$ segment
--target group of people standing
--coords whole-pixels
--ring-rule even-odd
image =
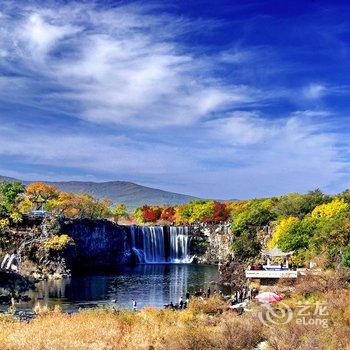
[[[246,300],[253,300],[258,293],[258,290],[255,288],[249,288],[244,286],[234,292],[231,296],[231,298],[225,297],[223,293],[219,290],[218,292],[215,288],[212,292],[210,287],[205,291],[201,288],[196,291],[193,296],[197,298],[200,298],[204,300],[204,298],[209,298],[212,296],[218,295],[228,300],[231,305],[239,304]],[[186,291],[185,298],[181,295],[178,302],[174,304],[172,300],[169,304],[164,305],[164,307],[170,309],[175,310],[179,310],[186,309],[188,306],[190,298],[190,293]],[[132,299],[132,307],[134,311],[137,311],[137,304],[136,300]]]
[[[185,297],[184,299],[182,295],[181,295],[179,299],[179,302],[174,304],[172,301],[168,304],[164,305],[165,308],[168,308],[173,310],[177,310],[186,309],[188,305],[190,297],[190,293],[188,292],[186,292]]]
[[[254,299],[257,294],[258,294],[258,290],[255,288],[250,288],[243,286],[243,287],[235,291],[230,300],[231,305],[238,304],[236,303],[241,303],[246,300],[250,300]]]
[[[188,305],[190,298],[190,293],[186,291],[185,298],[181,295],[179,299],[179,302],[174,304],[172,301],[168,304],[164,305],[166,307],[164,308],[169,308],[175,310],[177,310],[186,309]],[[209,286],[208,289],[205,291],[201,288],[196,291],[193,295],[194,297],[203,299],[206,298],[210,298],[211,296],[218,295],[223,297],[223,293],[220,290],[218,291],[215,289],[212,291]]]

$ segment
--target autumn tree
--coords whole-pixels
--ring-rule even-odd
[[[58,197],[53,206],[53,209],[57,214],[72,218],[86,218],[95,219],[106,218],[111,215],[110,209],[111,201],[107,199],[94,199],[91,195],[87,194],[80,194],[61,192]]]
[[[127,218],[128,216],[128,214],[127,209],[125,204],[121,203],[117,203],[114,207],[112,211],[112,213],[114,217],[116,222],[117,222],[122,218]]]
[[[155,222],[159,220],[161,216],[162,210],[162,208],[158,206],[154,206],[144,205],[141,207],[137,208],[134,212],[133,216],[136,221],[136,222],[140,223],[151,222]]]
[[[215,222],[219,222],[226,221],[229,219],[230,215],[230,211],[228,206],[227,203],[223,203],[215,201],[214,204],[213,210],[213,214],[212,221]]]
[[[168,207],[164,207],[161,214],[160,219],[168,222],[173,223],[175,219],[174,214],[175,216],[175,208],[172,206],[166,206]]]
[[[32,202],[35,209],[43,209],[50,200],[54,200],[55,199],[59,196],[59,192],[57,188],[54,186],[50,185],[40,182],[35,182],[30,184],[26,187],[25,194],[30,201]]]

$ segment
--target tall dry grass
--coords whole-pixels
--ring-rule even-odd
[[[138,312],[108,309],[88,309],[72,315],[65,314],[57,310],[48,311],[47,308],[36,308],[37,316],[29,323],[20,322],[7,315],[0,318],[0,350],[7,350],[117,350],[207,350],[239,350],[256,349],[260,342],[265,341],[271,350],[324,350],[350,350],[350,290],[344,286],[343,279],[336,275],[321,278],[320,283],[316,283],[317,278],[300,281],[295,294],[289,299],[284,301],[295,311],[299,301],[322,302],[327,303],[328,319],[327,327],[316,325],[301,325],[293,320],[287,324],[262,325],[257,315],[263,307],[256,305],[239,317],[228,309],[226,303],[218,297],[203,300],[195,299],[191,301],[188,309],[180,311],[164,310],[148,308]]]
[[[298,302],[305,304],[309,303],[312,307],[310,309],[312,319],[320,319],[326,321],[326,324],[298,324],[294,318],[291,322],[285,325],[281,324],[268,327],[264,327],[264,336],[267,340],[270,349],[277,350],[288,350],[292,349],[297,350],[350,350],[350,291],[347,285],[348,276],[347,271],[327,271],[321,274],[315,275],[310,274],[299,280],[294,294],[292,299],[286,301],[298,318],[297,308]],[[316,311],[316,304],[326,305],[325,314],[321,317]],[[306,322],[311,318],[306,317]]]
[[[188,350],[222,349],[233,350],[253,349],[261,339],[260,332],[253,332],[253,328],[261,327],[258,320],[249,317],[243,318],[223,310],[223,303],[216,298],[204,301],[202,307],[195,301],[191,303],[189,309],[181,311],[145,309],[140,312],[107,310],[108,309],[95,309],[87,310],[71,315],[55,312],[39,314],[35,319],[28,323],[6,319],[0,320],[0,350],[20,350],[24,349],[37,350],[73,349],[78,350],[127,349]],[[215,313],[215,304],[217,304],[217,310]]]

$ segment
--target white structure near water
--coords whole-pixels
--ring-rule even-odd
[[[277,246],[271,250],[266,250],[268,249],[262,251],[262,256],[266,258],[266,263],[263,267],[263,269],[257,270],[246,270],[245,274],[246,278],[259,279],[270,278],[274,279],[285,278],[293,279],[298,277],[298,271],[289,269],[289,257],[295,252],[282,252]],[[283,258],[283,263],[278,265],[274,265],[270,262],[275,258]]]

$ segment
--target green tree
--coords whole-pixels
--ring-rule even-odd
[[[232,216],[232,222],[233,220],[232,228],[233,232],[239,234],[245,232],[250,232],[255,234],[259,229],[268,223],[276,217],[272,210],[273,200],[269,199],[263,200],[252,200],[239,211],[234,212]]]
[[[19,182],[2,182],[0,185],[0,218],[1,222],[0,226],[1,229],[5,229],[12,223],[19,223],[22,219],[22,215],[19,209],[19,205],[22,199],[21,195],[23,194],[24,188],[23,184]]]
[[[114,207],[112,211],[113,216],[115,217],[115,221],[117,222],[122,218],[127,218],[128,216],[128,214],[127,209],[125,204],[121,203],[117,203]]]
[[[296,251],[306,249],[309,247],[310,240],[314,233],[316,228],[317,222],[315,218],[307,217],[300,221],[296,221],[287,226],[283,233],[278,237],[277,244],[279,248],[286,252],[289,251]]]
[[[315,207],[329,202],[333,199],[329,196],[324,194],[318,189],[311,191],[304,195],[301,195],[297,193],[291,193],[281,197],[279,197],[273,209],[273,211],[277,217],[285,217],[292,216],[302,218],[311,212]]]
[[[349,267],[350,269],[350,242],[344,249],[342,253],[342,265],[346,267]]]
[[[5,216],[6,215],[10,215],[10,214],[14,209],[14,207],[18,204],[19,200],[19,196],[23,193],[24,189],[24,185],[20,182],[3,182],[1,183],[0,184],[0,206],[1,214]]]

